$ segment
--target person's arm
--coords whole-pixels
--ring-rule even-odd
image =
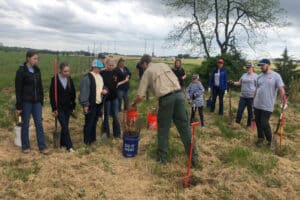
[[[209,93],[210,91],[213,87],[214,82],[213,84],[214,80],[214,71],[212,71],[209,79],[208,90]]]
[[[126,67],[127,72],[129,76],[129,80],[130,79],[132,75],[129,69]]]
[[[134,100],[131,106],[132,108],[136,109],[137,104],[141,102],[144,98],[146,95],[149,85],[148,71],[145,71],[144,75],[143,75],[141,80],[139,86],[137,93],[137,97]]]
[[[286,92],[285,91],[284,87],[280,87],[278,88],[282,101],[283,104],[287,104]]]
[[[144,96],[141,96],[137,95],[137,96],[134,100],[131,106],[134,108],[136,108],[138,103],[142,101],[144,98]]]
[[[186,99],[188,99],[189,101],[190,97],[190,84],[186,89],[186,93],[185,96],[186,94]]]
[[[39,94],[41,99],[40,100],[41,105],[43,106],[44,102],[44,93],[42,81],[42,78],[40,70],[38,67],[34,67],[36,68],[33,70],[38,70],[39,80],[38,84],[39,90]]]
[[[128,82],[129,80],[129,76],[128,74],[124,80],[117,83],[117,87],[119,87],[119,86],[124,84]]]
[[[225,91],[227,90],[228,86],[227,86],[227,71],[224,69],[224,81],[225,81]],[[225,92],[226,93],[226,92]]]
[[[71,94],[71,106],[72,104],[71,109],[74,110],[75,110],[76,104],[75,100],[76,98],[76,92],[73,81],[70,77]]]
[[[185,80],[186,78],[186,74],[183,68],[182,71],[182,78],[181,76],[182,80]]]
[[[54,92],[54,77],[53,79],[52,77],[49,91],[50,105],[51,103],[52,112],[56,111],[57,109],[55,102],[54,95],[55,97]]]
[[[19,69],[16,73],[15,81],[15,85],[16,101],[16,113],[19,115],[22,111],[22,99],[23,83],[23,74],[21,69]]]
[[[242,76],[239,81],[235,82],[236,81],[232,81],[232,84],[235,86],[241,86],[241,84]],[[230,80],[230,82],[231,82],[231,81]]]
[[[89,100],[90,90],[90,81],[88,75],[86,76],[81,80],[80,85],[80,91],[79,100],[80,104],[84,107],[83,108],[84,113],[87,113],[88,112],[88,108],[90,104]]]

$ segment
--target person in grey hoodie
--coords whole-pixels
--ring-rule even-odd
[[[191,103],[192,108],[191,117],[190,121],[191,123],[195,121],[195,113],[198,108],[198,110],[199,114],[201,123],[201,127],[204,127],[204,123],[203,106],[203,95],[205,91],[205,90],[202,84],[199,79],[199,75],[198,74],[194,74],[193,76],[192,74],[192,81],[186,89],[186,97]]]

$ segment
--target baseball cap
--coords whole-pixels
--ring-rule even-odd
[[[220,59],[216,62],[219,63],[224,64],[224,60],[222,59]]]
[[[103,53],[99,53],[98,56],[98,58],[106,58],[106,57]]]
[[[246,68],[250,68],[255,66],[251,63],[247,63],[249,64],[246,64]]]
[[[269,64],[270,66],[271,63],[269,59],[263,59],[259,61],[258,66],[264,66],[265,64]]]
[[[103,68],[104,68],[104,66],[100,60],[96,59],[94,61],[93,59],[92,66],[92,67]]]

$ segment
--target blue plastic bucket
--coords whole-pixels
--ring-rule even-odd
[[[206,104],[207,108],[211,108],[212,104],[212,102],[211,98],[210,98],[206,100]]]
[[[126,157],[133,157],[137,155],[138,149],[139,136],[123,136],[123,155]]]

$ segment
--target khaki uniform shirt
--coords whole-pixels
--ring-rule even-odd
[[[149,63],[149,64],[143,75],[141,80],[140,83],[137,94],[139,96],[146,96],[146,92],[149,86],[154,92],[154,95],[159,98],[171,92],[178,90],[180,90],[180,86],[178,80],[176,76],[168,65],[163,63]]]
[[[102,100],[102,96],[101,93],[104,85],[103,80],[100,74],[97,74],[93,72],[90,72],[93,76],[95,78],[96,86],[96,104],[100,104]]]

